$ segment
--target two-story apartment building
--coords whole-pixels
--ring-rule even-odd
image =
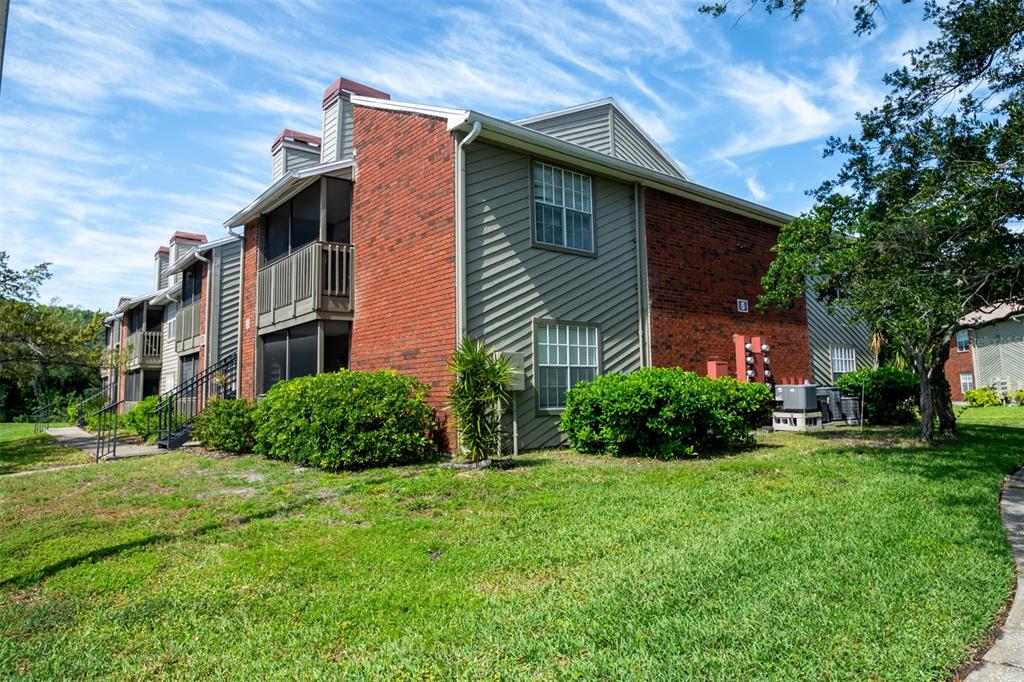
[[[159,247],[154,256],[154,290],[138,297],[123,297],[112,315],[106,319],[108,349],[119,357],[118,369],[104,368],[104,375],[108,381],[116,380],[116,399],[122,401],[121,411],[127,411],[143,398],[167,392],[194,376],[204,368],[230,355],[237,354],[239,333],[241,239],[231,236],[209,242],[203,234],[178,231],[173,234],[168,245]]]
[[[679,366],[704,373],[709,360],[725,361],[736,373],[733,335],[760,336],[769,343],[776,377],[811,377],[807,313],[804,303],[762,315],[754,307],[785,214],[697,184],[612,100],[604,100],[512,122],[469,110],[395,102],[386,93],[340,78],[324,93],[322,136],[285,131],[273,144],[274,183],[224,224],[244,235],[239,392],[254,399],[279,380],[339,368],[368,369],[395,368],[432,384],[432,401],[443,413],[450,353],[463,335],[479,338],[521,362],[527,388],[515,396],[521,448],[558,444],[558,419],[568,387],[604,371],[629,371],[650,365]]]
[[[1004,303],[989,310],[977,311],[961,320],[962,327],[951,338],[949,357],[945,367],[946,377],[951,389],[952,399],[958,402],[964,400],[964,393],[975,388],[991,386],[1004,396],[1011,392],[1024,389],[1024,308]]]

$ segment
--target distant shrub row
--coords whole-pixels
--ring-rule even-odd
[[[262,401],[253,406],[244,400],[215,400],[197,417],[193,435],[203,446],[230,452],[253,452],[302,465],[334,470],[390,465],[418,461],[436,453],[430,434],[435,427],[433,408],[425,402],[428,386],[411,377],[399,375],[392,371],[365,372],[343,371],[281,381],[273,386]]]
[[[621,456],[646,456],[664,459],[693,455],[701,452],[747,444],[750,440],[750,429],[769,424],[773,397],[768,386],[755,383],[740,383],[731,378],[713,379],[676,368],[646,368],[627,374],[612,373],[599,376],[594,381],[579,383],[568,392],[561,423],[572,448],[583,453],[604,453]]]

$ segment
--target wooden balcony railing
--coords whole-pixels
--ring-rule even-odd
[[[354,250],[353,245],[318,241],[307,245],[261,269],[258,274],[258,325],[264,327],[291,320],[311,312],[350,312],[352,308],[352,297]]]
[[[200,324],[200,306],[198,300],[178,309],[175,320],[175,349],[177,353],[189,353],[199,348]]]
[[[128,344],[130,351],[127,363],[129,369],[148,368],[159,368],[161,361],[161,347],[162,335],[160,331],[142,331],[131,334],[128,338]]]

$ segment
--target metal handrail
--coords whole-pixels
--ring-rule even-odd
[[[121,400],[106,405],[91,415],[97,417],[97,438],[95,456],[95,460],[98,464],[105,457],[116,458],[117,442],[117,434],[119,423],[119,410],[125,401]]]
[[[39,434],[45,432],[54,421],[53,417],[55,412],[59,411],[61,407],[61,401],[55,401],[38,408],[31,413],[32,418],[35,423],[34,430],[35,434]]]
[[[234,396],[236,384],[236,354],[230,354],[200,373],[161,395],[153,412],[158,420],[158,440],[168,449],[173,449],[175,437],[190,427],[199,413],[205,408],[216,374],[226,373],[229,378],[222,397]]]

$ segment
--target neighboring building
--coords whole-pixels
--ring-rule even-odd
[[[870,347],[870,331],[864,323],[855,324],[850,321],[852,313],[839,307],[830,313],[826,304],[810,294],[806,299],[809,341],[812,366],[812,380],[819,385],[833,385],[842,374],[876,366],[876,358]]]
[[[959,402],[966,391],[985,386],[993,386],[1002,395],[1024,388],[1024,307],[1004,304],[987,311],[979,311],[960,320],[963,327],[954,334],[950,342],[950,354],[945,369],[953,400]]]
[[[211,242],[202,234],[178,231],[173,234],[167,246],[159,247],[154,256],[154,291],[137,297],[123,297],[112,315],[106,319],[107,348],[113,352],[125,351],[123,369],[104,368],[103,375],[107,381],[116,376],[116,400],[124,400],[122,411],[127,411],[142,399],[170,391],[214,362],[237,352],[239,334],[241,238],[231,236]]]
[[[324,92],[322,138],[286,130],[273,143],[273,185],[224,224],[245,231],[239,392],[254,399],[279,380],[338,368],[397,369],[432,384],[431,402],[444,414],[449,356],[461,335],[474,336],[522,361],[527,389],[515,395],[521,448],[559,444],[558,418],[568,387],[595,374],[664,364],[704,372],[709,360],[725,361],[735,373],[734,334],[763,337],[770,345],[775,377],[811,377],[805,303],[766,315],[753,310],[785,214],[695,184],[612,99],[511,122],[467,110],[394,102],[387,94],[341,78]]]

